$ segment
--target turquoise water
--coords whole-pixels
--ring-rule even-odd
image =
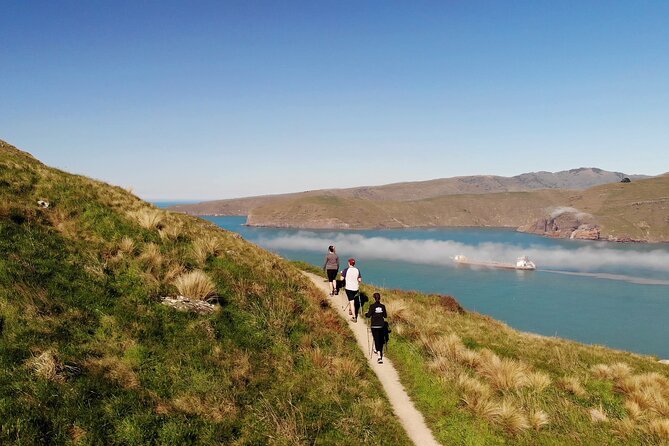
[[[521,330],[565,338],[669,358],[669,246],[615,244],[551,239],[499,229],[427,229],[346,231],[311,231],[245,227],[245,217],[206,217],[211,221],[226,229],[241,233],[244,238],[287,258],[321,265],[328,245],[335,244],[342,262],[350,256],[357,258],[365,283],[379,286],[453,295],[465,308],[489,315]],[[526,253],[537,265],[538,270],[533,272],[481,269],[454,266],[450,256],[464,253],[469,259],[511,261]]]

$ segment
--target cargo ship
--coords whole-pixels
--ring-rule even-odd
[[[508,263],[489,261],[491,262],[474,261],[469,259],[463,255],[456,255],[453,259],[454,262],[459,265],[466,265],[470,266],[503,269],[524,270],[531,271],[536,269],[536,266],[527,256],[519,257],[515,263]]]

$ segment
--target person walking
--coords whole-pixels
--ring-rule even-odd
[[[362,281],[362,277],[358,268],[355,267],[356,262],[354,258],[350,258],[348,261],[348,267],[342,271],[342,275],[345,282],[345,290],[349,303],[349,314],[352,315],[351,321],[357,322],[357,317],[360,306],[359,291],[359,286]]]
[[[339,270],[339,258],[336,252],[334,245],[330,245],[327,252],[323,268],[327,275],[327,279],[331,286],[330,296],[338,294],[337,282],[336,278]]]
[[[379,356],[376,363],[383,364],[383,347],[387,338],[387,332],[386,334],[387,326],[385,320],[387,317],[386,307],[380,303],[381,298],[380,293],[376,292],[373,295],[375,302],[371,304],[368,310],[365,314],[365,317],[371,318],[371,328],[375,349]]]

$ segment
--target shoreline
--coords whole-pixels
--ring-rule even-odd
[[[322,227],[302,226],[271,224],[249,224],[247,221],[243,226],[258,228],[283,229],[327,231],[355,231],[378,230],[405,230],[418,229],[422,230],[437,229],[481,229],[502,230],[516,232],[533,235],[544,238],[567,240],[572,240],[594,242],[600,242],[620,244],[636,244],[659,245],[665,245],[669,244],[669,240],[665,241],[657,241],[634,239],[627,237],[613,237],[611,236],[594,239],[585,238],[579,239],[572,239],[568,237],[561,237],[548,234],[539,234],[534,232],[522,231],[517,227],[505,226],[474,226],[470,225],[456,226],[436,226],[432,225],[426,226],[419,225],[415,226],[394,227],[378,226],[335,227]],[[171,210],[171,212],[183,213],[197,217],[248,217],[245,215],[217,214],[196,214]]]

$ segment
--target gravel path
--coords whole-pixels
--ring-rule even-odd
[[[377,364],[375,354],[370,359],[369,346],[372,342],[371,332],[368,339],[366,319],[359,316],[357,323],[353,322],[342,307],[344,299],[341,295],[329,296],[330,289],[328,284],[323,277],[304,272],[306,276],[327,296],[331,306],[347,323],[354,335],[360,348],[366,355],[370,368],[374,371],[384,388],[393,409],[412,441],[418,446],[440,446],[427,426],[422,415],[415,407],[399,380],[398,374],[391,361],[385,356],[383,364]]]

